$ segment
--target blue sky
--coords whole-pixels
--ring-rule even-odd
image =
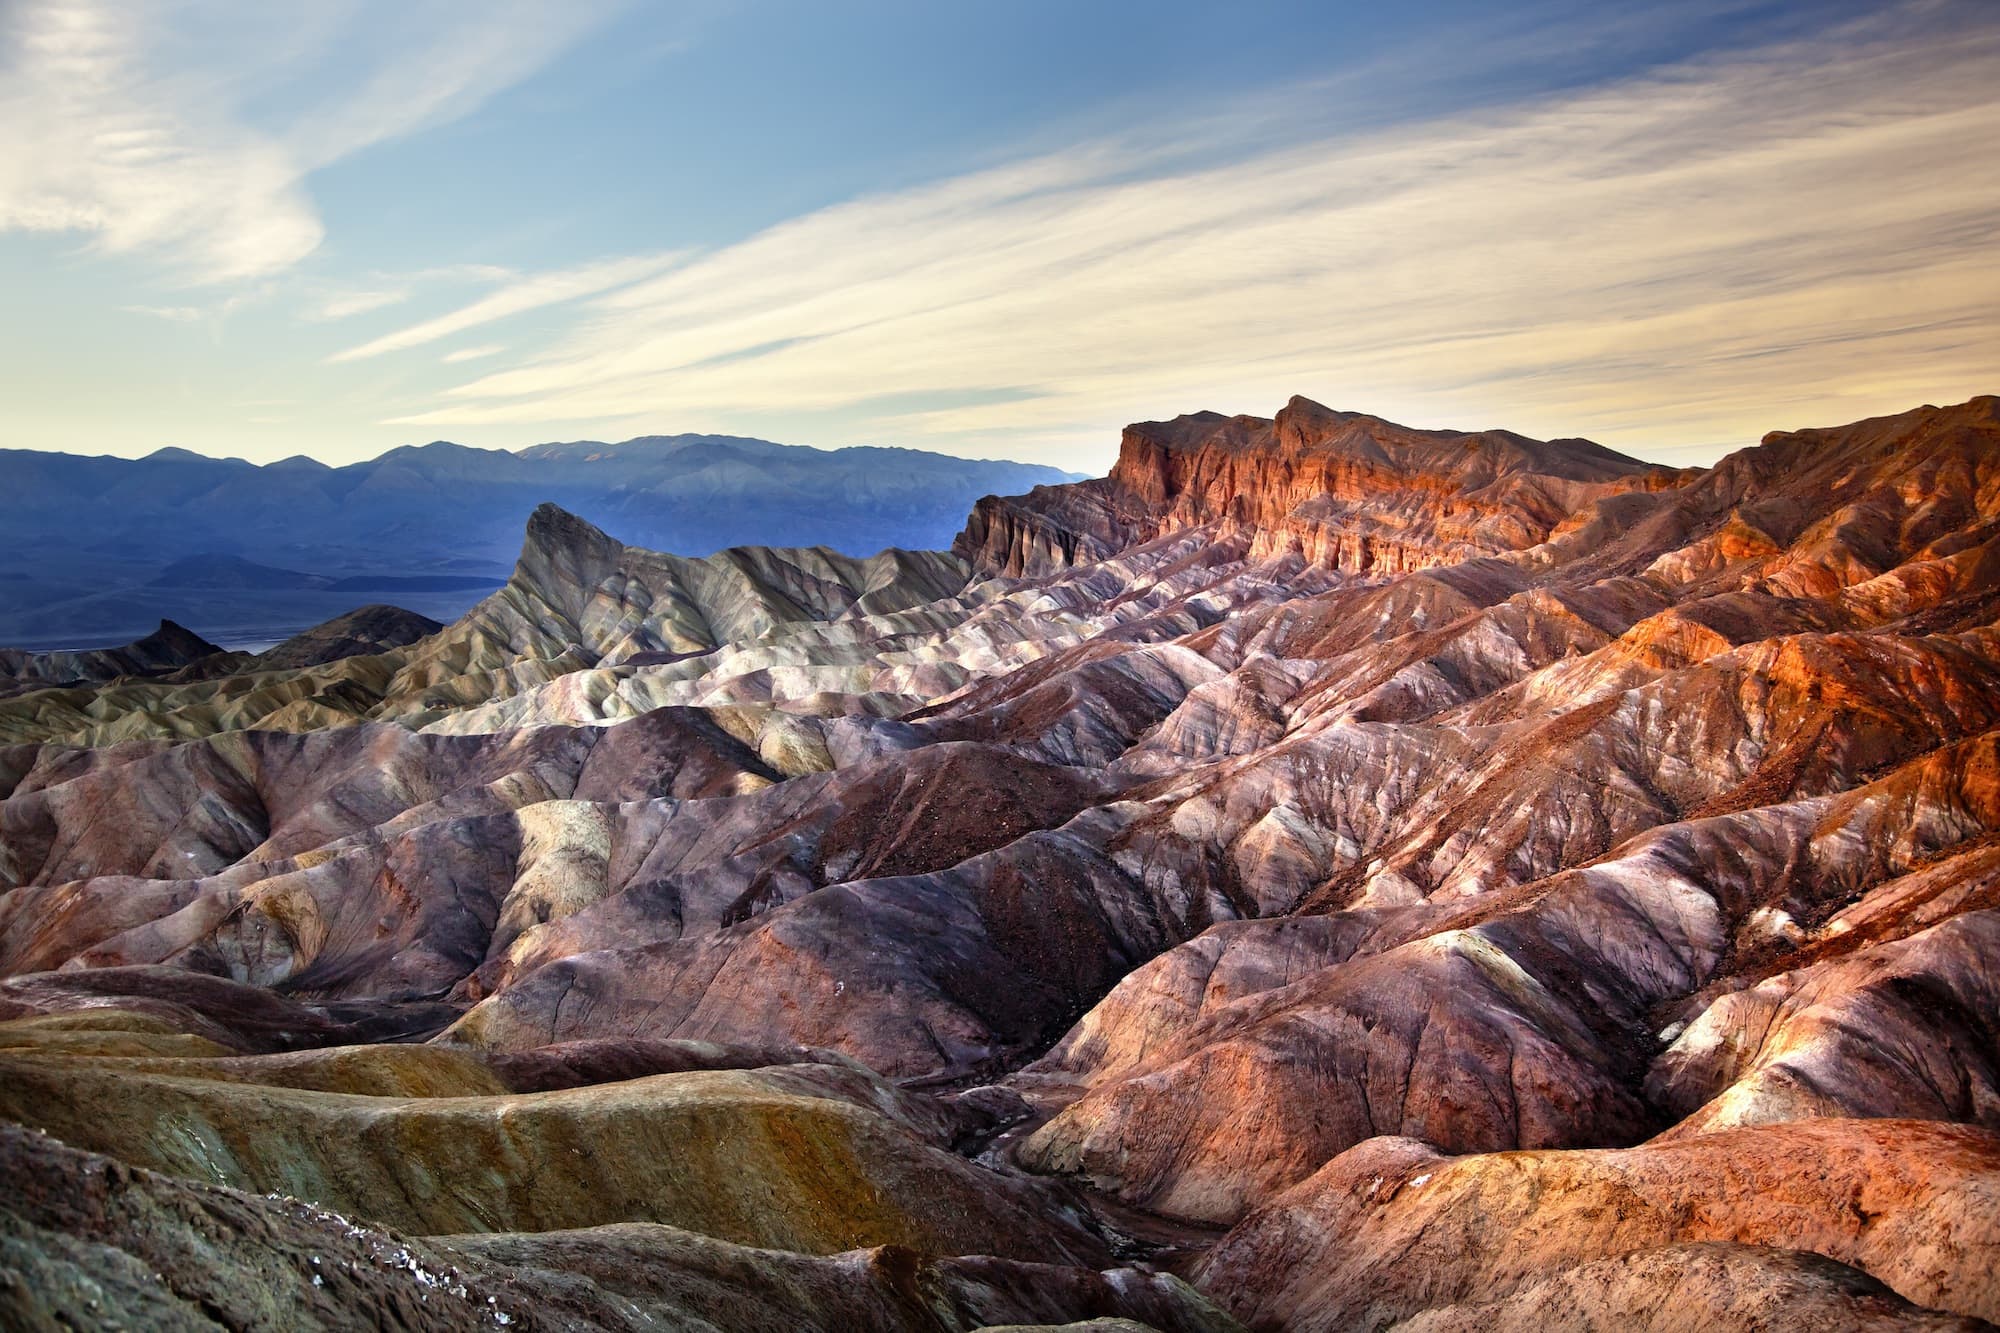
[[[1293,393],[1414,423],[1581,435],[1667,462],[1705,462],[1774,428],[1837,421],[2000,389],[2000,7],[1982,0],[1881,4],[1289,4],[451,3],[17,0],[0,4],[0,445],[139,455],[169,444],[266,461],[302,451],[338,463],[436,437],[489,446],[699,429],[831,446],[879,442],[1101,470],[1124,422],[1202,408],[1269,413]]]

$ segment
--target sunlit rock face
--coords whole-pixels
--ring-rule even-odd
[[[869,1302],[889,1245],[973,1327],[955,1254],[1048,1266],[1050,1305],[992,1304],[986,1323],[1133,1317],[1160,1327],[1549,1327],[1566,1310],[1606,1327],[1963,1327],[1995,1316],[2000,1108],[2000,400],[1989,398],[1831,429],[1778,434],[1706,471],[1667,471],[1576,441],[1414,430],[1296,399],[1270,420],[1199,415],[1130,427],[1110,477],[978,504],[953,553],[738,549],[695,561],[632,548],[551,506],[534,512],[513,579],[451,627],[329,660],[225,662],[0,698],[0,1113],[109,1158],[222,1187],[304,1195],[404,1231],[447,1233],[456,1260],[616,1274],[627,1246],[730,1288]],[[1116,1269],[1135,1257],[1175,1266],[1208,1294]],[[755,1264],[718,1245],[793,1252]]]
[[[1201,1261],[1197,1276],[1247,1323],[1313,1330],[1398,1326],[1418,1315],[1417,1327],[1464,1327],[1482,1311],[1509,1328],[1536,1307],[1554,1311],[1561,1288],[1576,1301],[1558,1319],[1633,1320],[1636,1327],[1662,1327],[1707,1309],[1726,1327],[1756,1327],[1760,1317],[1782,1324],[1817,1315],[1850,1326],[1972,1328],[2000,1313],[2000,1291],[1985,1265],[2000,1241],[2000,1137],[1968,1127],[1909,1121],[1815,1119],[1622,1150],[1546,1152],[1452,1158],[1413,1140],[1382,1136],[1351,1150],[1246,1218]]]
[[[1335,411],[1296,397],[1274,419],[1201,413],[1127,427],[1116,464],[1106,479],[1081,485],[1040,487],[1026,496],[980,500],[954,549],[982,571],[1003,575],[1043,574],[1105,556],[1160,534],[1207,526],[1248,535],[1253,559],[1294,551],[1315,564],[1350,574],[1395,574],[1525,549],[1546,539],[1554,527],[1599,498],[1671,485],[1682,477],[1581,440],[1542,442],[1500,430],[1471,433],[1413,430],[1366,414]]]

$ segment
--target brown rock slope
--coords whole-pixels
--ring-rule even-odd
[[[287,1330],[356,1328],[633,1330],[786,1328],[877,1329],[900,1333],[956,1333],[997,1324],[1129,1316],[1165,1333],[1226,1333],[1237,1326],[1186,1286],[1169,1277],[1119,1268],[1101,1273],[982,1257],[933,1259],[891,1245],[820,1258],[742,1246],[664,1226],[638,1223],[536,1234],[414,1238],[304,1202],[184,1181],[73,1149],[15,1126],[0,1125],[0,1274],[0,1321],[9,1327]]]
[[[934,1129],[864,1071],[842,1066],[797,1065],[762,1071],[697,1071],[524,1095],[507,1095],[477,1061],[419,1047],[384,1046],[232,1060],[99,1056],[22,1049],[0,1055],[0,1116],[140,1166],[253,1191],[292,1194],[409,1232],[546,1231],[631,1221],[667,1223],[739,1243],[821,1255],[867,1245],[899,1244],[931,1254],[984,1253],[1060,1263],[1104,1259],[1094,1240],[1061,1221],[1056,1198],[1031,1182],[979,1169],[933,1143]]]
[[[1513,1288],[1507,1296],[1432,1308],[1392,1326],[1403,1333],[1543,1333],[1551,1329],[1693,1333],[1712,1328],[1812,1328],[1854,1330],[1973,1330],[1993,1327],[1985,1321],[1922,1309],[1859,1271],[1816,1254],[1771,1247],[1709,1242],[1667,1246],[1547,1271],[1548,1275]]]
[[[1516,1153],[1450,1159],[1413,1140],[1380,1137],[1350,1151],[1250,1216],[1202,1259],[1197,1278],[1251,1325],[1310,1330],[1461,1326],[1482,1309],[1506,1326],[1568,1293],[1597,1326],[1614,1326],[1622,1311],[1660,1327],[1676,1296],[1726,1327],[1801,1326],[1819,1316],[1854,1325],[1967,1326],[1918,1316],[1907,1302],[1983,1320],[2000,1314],[1993,1267],[2000,1254],[2000,1139],[1982,1131],[1933,1123],[1820,1119],[1620,1151]],[[1862,1268],[1896,1294],[1839,1269]],[[1800,1262],[1795,1251],[1809,1251],[1835,1264]],[[1718,1243],[1742,1249],[1688,1249]]]

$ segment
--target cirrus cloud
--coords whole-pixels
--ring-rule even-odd
[[[1589,432],[1623,448],[1711,455],[1799,415],[1840,417],[1988,387],[2000,344],[2000,211],[2000,31],[1967,6],[1924,5],[1814,40],[1713,59],[1533,103],[1249,152],[1193,169],[1157,150],[1104,141],[802,216],[591,301],[575,328],[526,362],[455,386],[434,406],[393,419],[426,427],[592,421],[693,423],[783,419],[811,428],[976,451],[1000,441],[1046,441],[1051,456],[1165,408],[1264,409],[1296,390],[1421,421],[1473,417],[1551,434]]]
[[[682,252],[668,252],[589,264],[512,281],[484,297],[445,314],[392,332],[334,354],[330,359],[335,363],[367,359],[431,343],[467,330],[544,307],[570,302],[650,277],[682,260]]]
[[[274,274],[295,264],[319,247],[325,230],[303,182],[308,173],[365,148],[462,115],[545,63],[610,13],[614,0],[553,4],[537,0],[504,0],[477,7],[426,0],[390,5],[378,1],[284,17],[251,3],[221,6],[216,31],[233,39],[204,44],[198,60],[161,60],[170,10],[143,0],[25,0],[0,12],[0,230],[86,234],[105,254],[158,256],[180,280],[220,284]],[[331,42],[302,41],[292,29],[333,25],[375,37],[368,74],[287,126],[253,124],[243,107],[272,84],[311,69]]]
[[[502,353],[509,349],[503,344],[483,344],[458,349],[444,355],[440,360],[446,364],[459,364],[489,357]]]

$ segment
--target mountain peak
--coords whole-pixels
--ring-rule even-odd
[[[130,644],[125,650],[135,658],[151,663],[181,664],[226,651],[185,626],[163,617],[154,632]]]
[[[624,545],[587,521],[553,503],[544,501],[534,509],[525,527],[523,544],[513,577],[514,582],[539,590],[543,595],[563,605],[566,614],[579,614],[582,604],[572,605],[578,597],[586,597],[626,551]]]
[[[246,460],[230,457],[213,457],[179,446],[164,446],[141,457],[138,462],[188,462],[242,466],[251,466]]]
[[[621,544],[590,522],[550,501],[543,501],[532,512],[525,527],[525,544],[530,547],[556,549],[580,545]]]

